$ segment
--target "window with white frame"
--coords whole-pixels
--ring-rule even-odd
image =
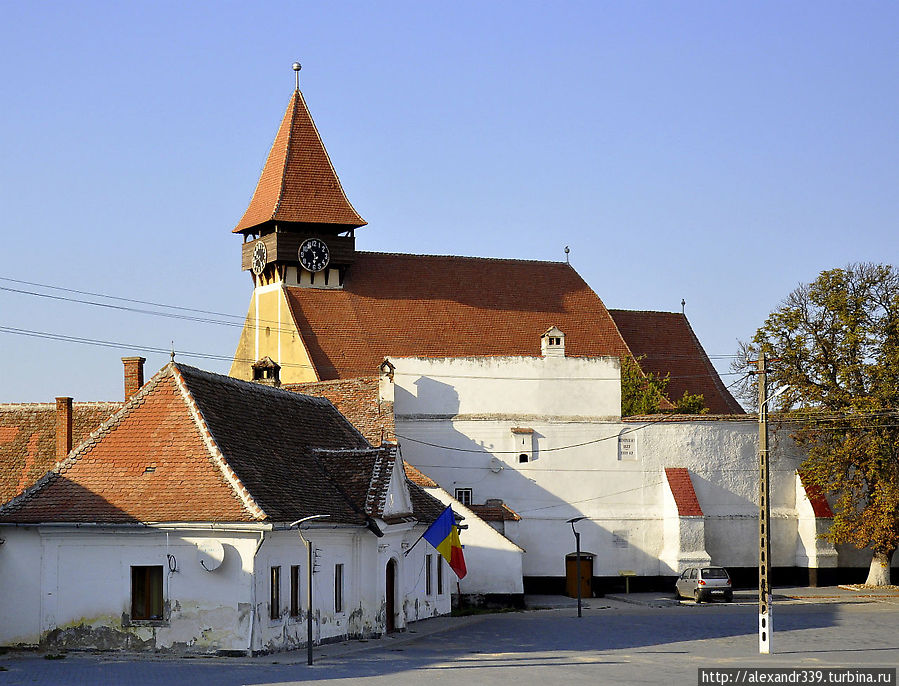
[[[454,498],[462,504],[468,506],[472,504],[472,488],[455,488]]]

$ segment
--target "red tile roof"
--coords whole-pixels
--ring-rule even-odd
[[[818,486],[814,484],[800,471],[799,474],[801,483],[812,506],[814,514],[816,518],[833,518],[833,513],[827,500],[823,490]]]
[[[374,373],[385,356],[459,357],[470,356],[540,356],[540,336],[553,324],[566,334],[566,353],[571,356],[622,356],[631,354],[603,303],[571,266],[566,263],[358,252],[341,290],[287,288],[288,301],[320,379],[357,377]]]
[[[162,369],[142,390],[38,483],[0,509],[0,523],[77,522],[124,523],[182,521],[291,521],[310,514],[331,514],[332,521],[362,525],[381,514],[396,455],[396,446],[372,448],[329,401],[242,381],[173,363]],[[414,495],[427,518],[437,507],[425,493]]]
[[[349,229],[362,226],[366,224],[352,206],[346,196],[309,112],[301,92],[297,89],[292,96],[249,205],[234,232],[244,232],[271,220],[298,223],[335,225]]]
[[[692,394],[701,393],[710,412],[714,414],[744,414],[744,410],[725,387],[684,315],[680,313],[618,310],[612,309],[610,313],[629,348],[640,359],[639,363],[644,372],[663,376],[670,374],[668,397],[675,402],[681,398],[686,391]]]
[[[477,516],[485,521],[520,521],[521,517],[505,503],[493,504],[472,504],[468,506]]]
[[[670,489],[675,501],[680,516],[704,516],[697,498],[695,492],[689,472],[687,468],[665,468],[665,472]]]
[[[55,440],[56,436],[56,405],[52,403],[31,403],[27,404],[0,404],[0,504],[6,502],[25,489],[29,487],[54,466],[57,460]],[[73,445],[78,445],[107,418],[122,406],[122,402],[75,402],[73,406]]]
[[[365,437],[370,444],[377,446],[386,441],[395,441],[395,424],[392,403],[380,400],[379,387],[379,380],[377,376],[369,376],[360,378],[291,384],[284,384],[281,388],[313,396],[327,398]]]
[[[429,477],[420,471],[409,463],[404,461],[404,466],[407,477],[410,481],[423,488],[439,488],[438,484]]]

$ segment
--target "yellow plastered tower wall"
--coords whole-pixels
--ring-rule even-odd
[[[277,360],[281,367],[280,376],[281,383],[300,383],[320,380],[287,303],[283,283],[255,287],[229,375],[242,380],[253,380],[252,363],[265,357]]]

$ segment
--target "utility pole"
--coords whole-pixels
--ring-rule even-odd
[[[771,621],[770,554],[770,492],[769,469],[768,431],[767,363],[767,353],[760,352],[757,369],[759,392],[759,582],[758,586],[759,618],[759,654],[770,654],[771,634],[772,630]]]

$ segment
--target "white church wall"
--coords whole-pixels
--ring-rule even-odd
[[[671,559],[703,556],[703,549],[715,564],[744,567],[757,566],[758,508],[758,424],[753,418],[696,418],[622,422],[614,416],[620,401],[618,380],[605,377],[618,368],[575,358],[498,358],[425,360],[393,357],[396,423],[405,458],[451,493],[470,487],[475,504],[499,497],[523,518],[505,534],[524,550],[523,575],[563,577],[565,554],[575,551],[568,518],[587,516],[579,525],[582,551],[595,553],[594,575],[615,577],[621,569],[648,576],[673,574]],[[776,566],[794,566],[799,538],[794,474],[802,458],[783,428],[771,433],[772,563]],[[701,525],[684,522],[678,551],[666,549],[665,467],[687,467],[704,514]],[[520,462],[513,428],[533,430],[533,454],[527,462]],[[578,388],[578,393],[566,394],[565,388]]]
[[[397,367],[394,375],[395,393],[395,413],[423,415],[510,414],[518,415],[616,417],[620,415],[620,370],[618,357],[585,358],[475,357],[471,358],[389,358]]]

